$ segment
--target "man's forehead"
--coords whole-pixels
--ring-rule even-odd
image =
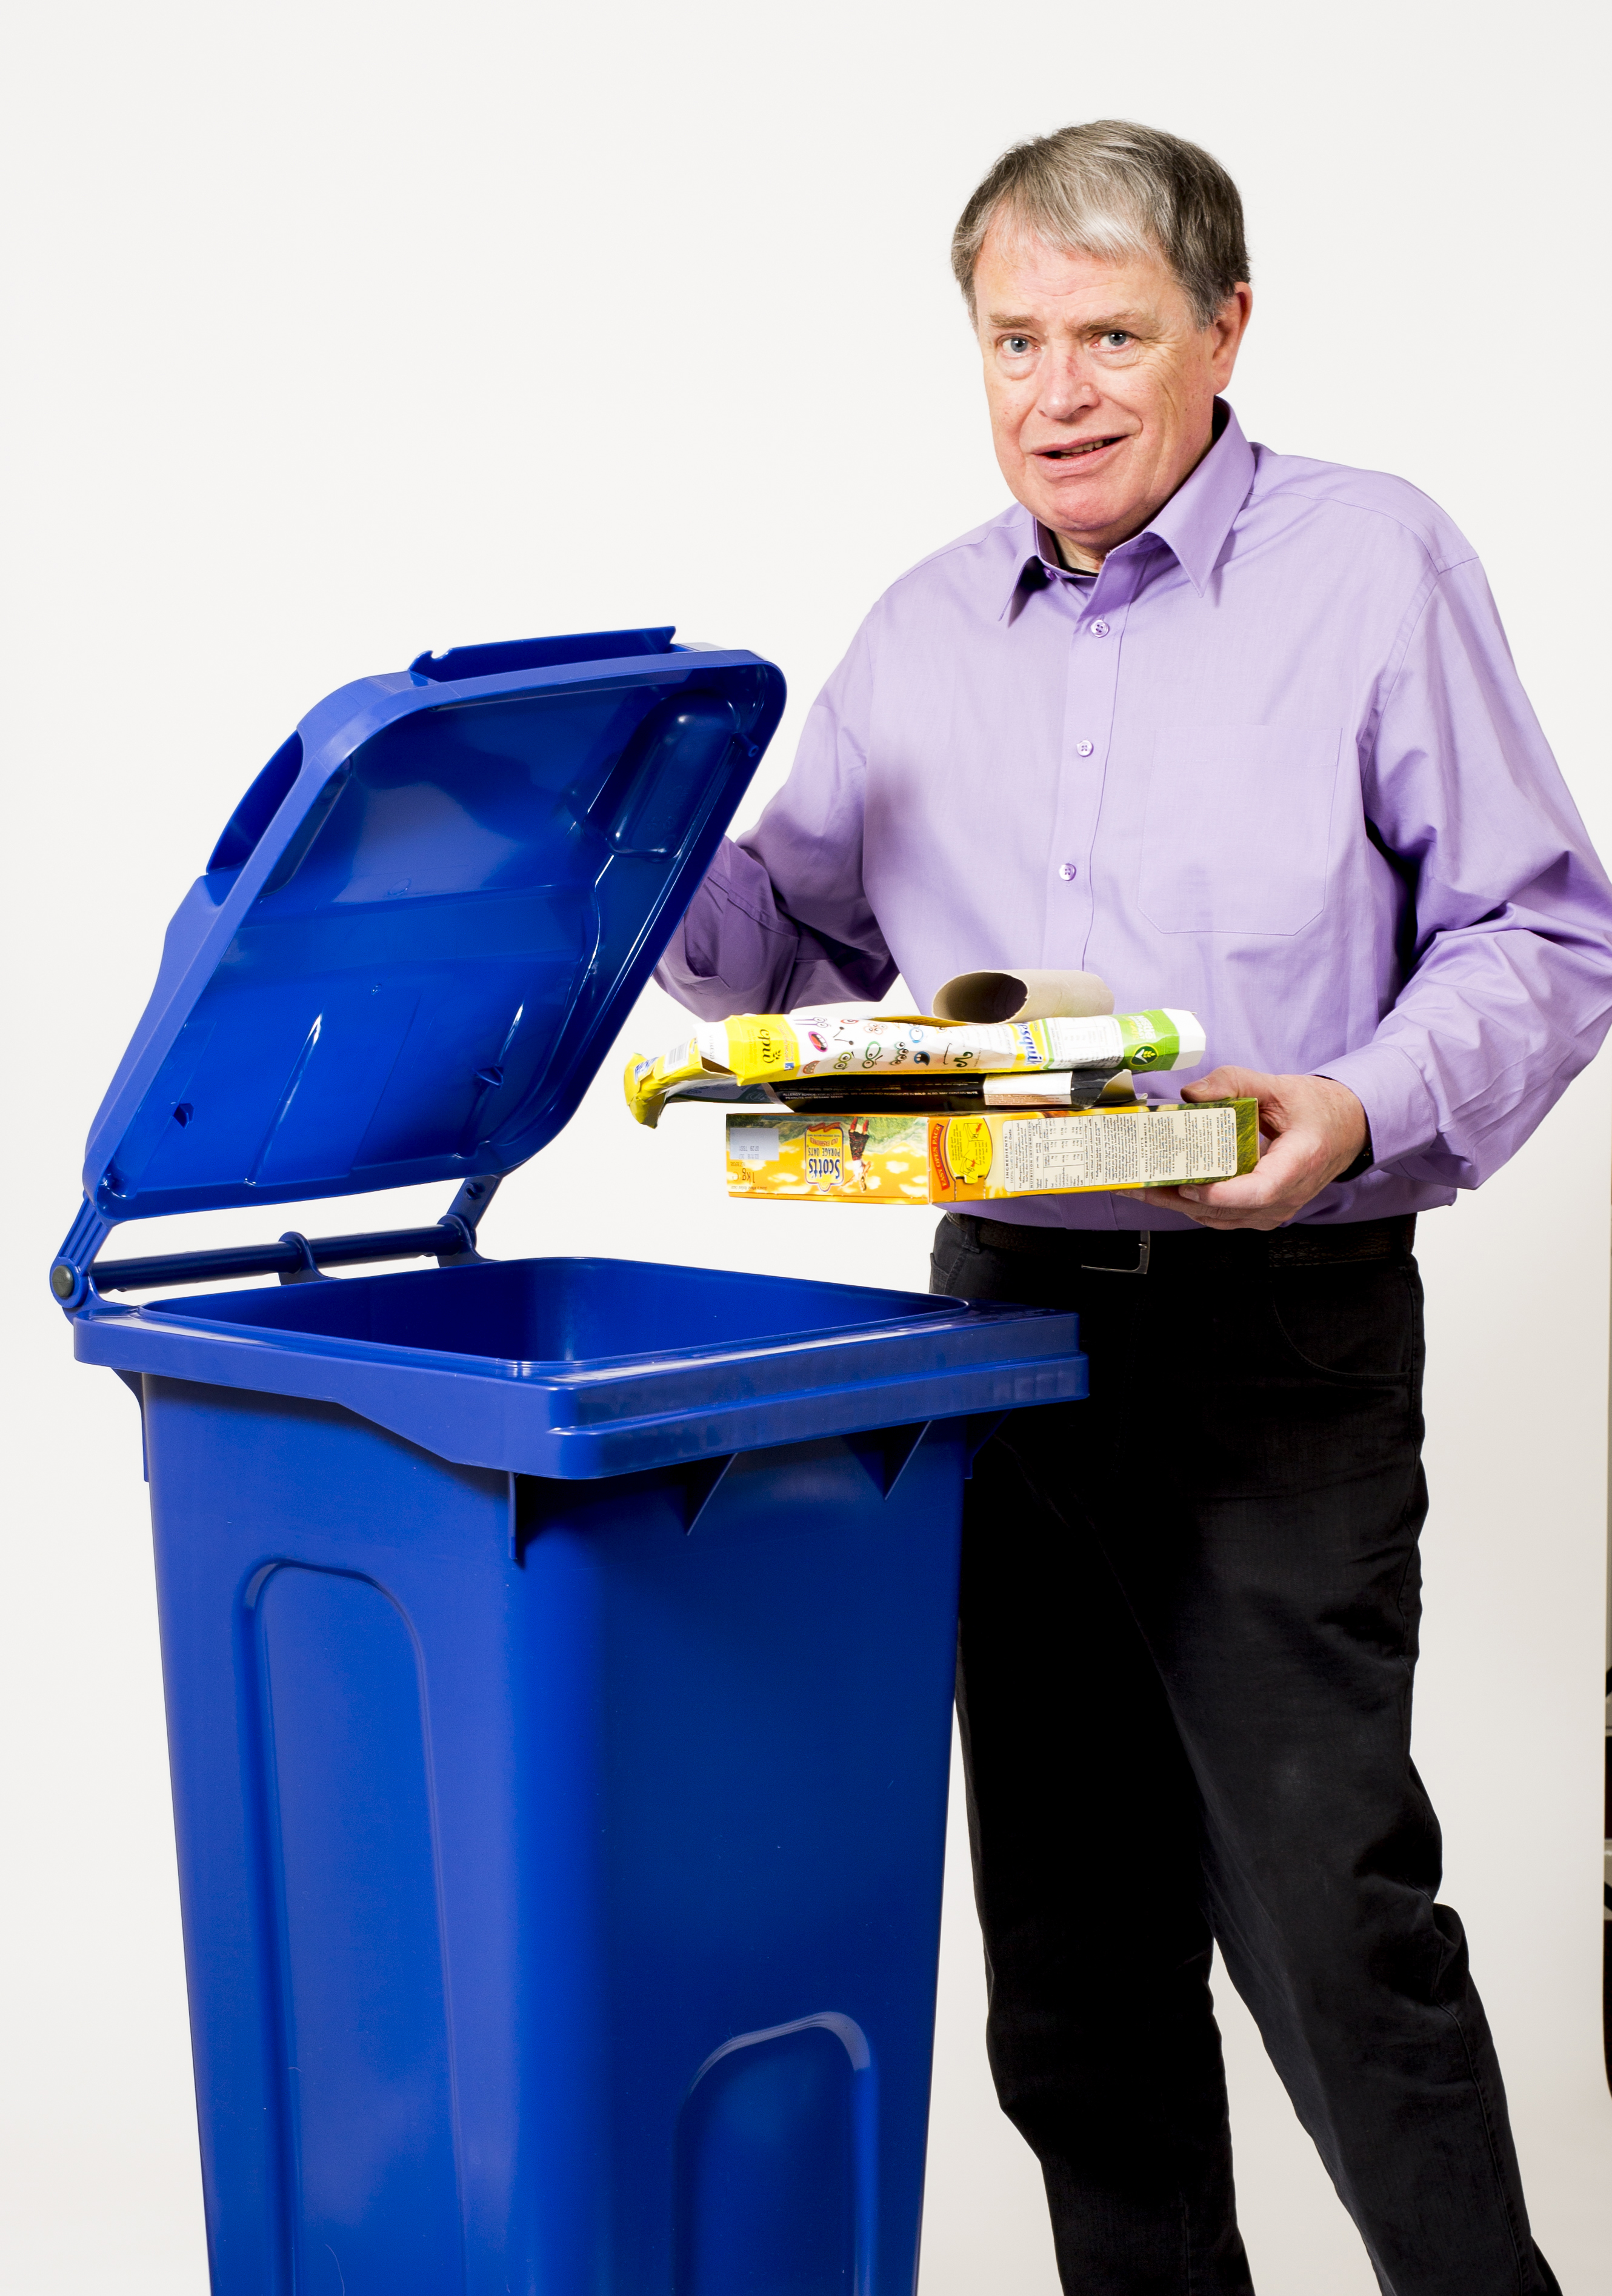
[[[982,249],[975,274],[984,318],[992,326],[1008,325],[1053,304],[1064,308],[1079,303],[1083,321],[1111,316],[1116,321],[1156,313],[1173,280],[1166,266],[1156,257],[1141,253],[1113,258],[1053,244],[1024,230],[1001,234],[994,225]]]

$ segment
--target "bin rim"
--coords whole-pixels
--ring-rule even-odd
[[[340,1335],[194,1312],[219,1301],[256,1296],[251,1290],[159,1297],[134,1306],[95,1297],[78,1321],[178,1331],[238,1342],[244,1348],[396,1365],[478,1366],[481,1376],[576,1387],[651,1376],[670,1366],[681,1370],[738,1360],[792,1356],[890,1340],[917,1331],[938,1340],[950,1332],[975,1332],[1022,1323],[1034,1326],[1078,1322],[1072,1311],[794,1277],[800,1288],[852,1294],[891,1304],[893,1311],[869,1321],[828,1321],[785,1334],[579,1357],[506,1356]],[[539,1254],[511,1261],[481,1260],[481,1266],[539,1268],[558,1265],[589,1269],[652,1267],[657,1272],[767,1287],[777,1279],[750,1271],[713,1270],[693,1263],[637,1261],[606,1254]],[[414,1280],[409,1272],[391,1272],[360,1279],[378,1286]]]
[[[74,1320],[77,1357],[120,1371],[136,1385],[146,1377],[340,1406],[458,1464],[568,1478],[602,1476],[832,1435],[1080,1398],[1087,1386],[1073,1312],[836,1285],[904,1303],[908,1312],[782,1336],[607,1359],[510,1360],[234,1324],[174,1311],[168,1301],[136,1308],[93,1298]]]
[[[1057,1316],[1057,1309],[1019,1308],[1010,1303],[966,1301],[937,1295],[834,1283],[821,1287],[901,1303],[901,1309],[872,1322],[843,1322],[805,1325],[786,1336],[695,1343],[686,1347],[630,1349],[585,1357],[498,1356],[392,1341],[364,1341],[249,1322],[235,1323],[225,1314],[185,1316],[184,1309],[251,1293],[243,1291],[149,1300],[136,1308],[100,1300],[92,1314],[156,1315],[165,1325],[185,1324],[202,1332],[234,1332],[313,1353],[358,1354],[366,1360],[482,1364],[489,1374],[516,1379],[546,1378],[584,1386],[593,1381],[650,1374],[666,1365],[689,1366],[892,1336],[914,1325],[938,1333],[948,1327],[970,1328],[1018,1316]],[[690,1275],[715,1274],[726,1280],[765,1284],[775,1279],[744,1271],[713,1270],[674,1262],[643,1263],[602,1254],[542,1255],[514,1261],[482,1260],[482,1266],[545,1266],[563,1259],[568,1265],[598,1268],[647,1265]],[[377,1284],[410,1279],[407,1273],[366,1278]],[[450,1278],[456,1270],[444,1268],[439,1275]]]

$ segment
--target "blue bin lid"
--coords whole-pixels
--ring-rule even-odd
[[[675,645],[668,627],[464,648],[340,688],[312,709],[251,784],[169,928],[156,987],[90,1131],[85,1193],[107,1221],[505,1174],[540,1150],[569,1119],[704,872],[781,715],[782,673],[753,654]]]

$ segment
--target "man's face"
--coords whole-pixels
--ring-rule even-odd
[[[975,274],[978,333],[998,463],[1015,496],[1063,541],[1071,562],[1095,559],[1145,526],[1186,479],[1212,442],[1213,399],[1229,382],[1251,305],[1251,290],[1241,285],[1209,327],[1200,327],[1186,294],[1165,263],[1152,255],[1114,261],[1052,247],[997,221],[986,235]]]

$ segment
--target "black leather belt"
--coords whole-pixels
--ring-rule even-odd
[[[1201,1268],[1215,1258],[1284,1268],[1312,1267],[1356,1262],[1404,1261],[1412,1254],[1416,1224],[1414,1215],[1329,1226],[1299,1225],[1271,1231],[1196,1229],[1089,1231],[997,1222],[968,1215],[946,1215],[966,1230],[977,1249],[1037,1256],[1049,1265],[1087,1271],[1139,1275],[1164,1265]]]

